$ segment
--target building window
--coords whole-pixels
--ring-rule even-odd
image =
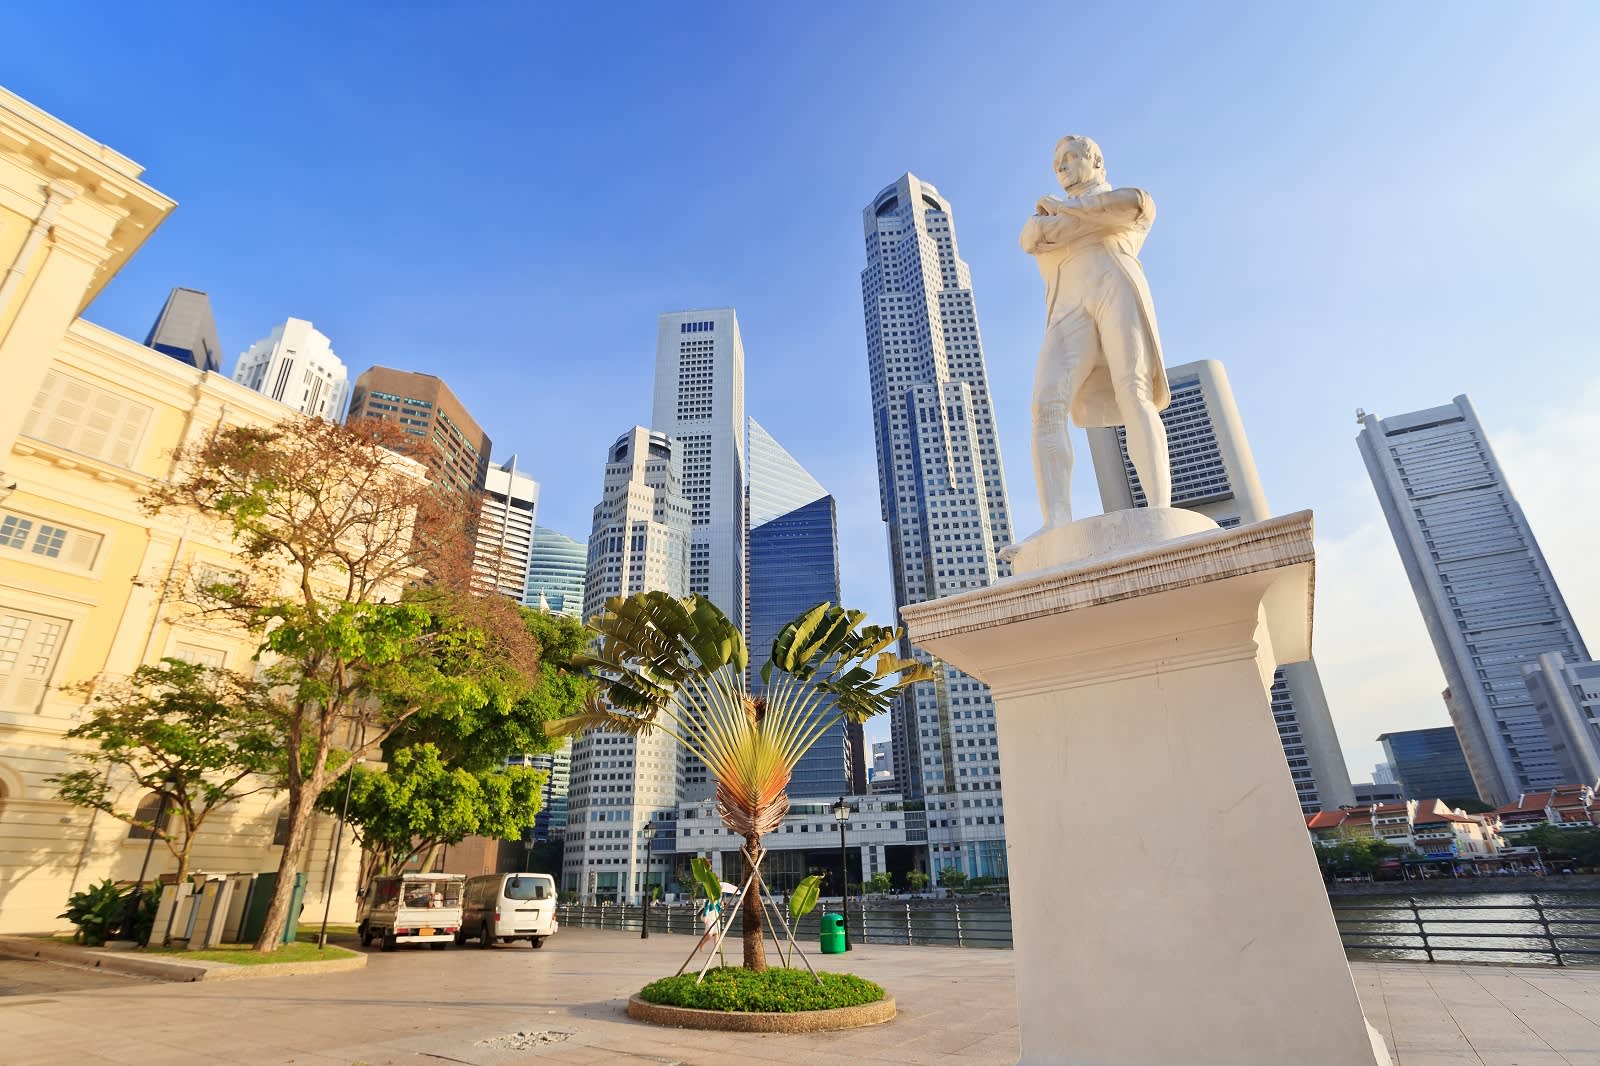
[[[286,806],[276,820],[272,842],[272,846],[283,846],[287,844],[289,839],[290,817],[289,811]]]
[[[0,707],[8,709],[37,710],[53,673],[69,624],[66,620],[0,609]]]
[[[156,793],[152,792],[145,795],[138,805],[135,812],[135,821],[141,824],[131,824],[127,836],[127,840],[150,840],[154,835],[154,827],[162,812],[162,798]]]
[[[10,549],[41,558],[56,559],[75,568],[88,569],[93,566],[103,538],[97,534],[71,527],[47,523],[32,517],[9,512],[0,512],[0,549]]]
[[[52,371],[48,373],[22,426],[22,434],[113,465],[130,467],[136,458],[152,413],[150,406],[136,403],[113,392]]]

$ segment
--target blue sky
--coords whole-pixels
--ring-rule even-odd
[[[1274,509],[1316,509],[1321,547],[1317,653],[1354,778],[1369,776],[1378,731],[1444,724],[1440,674],[1353,445],[1356,406],[1386,415],[1472,395],[1581,623],[1600,642],[1588,535],[1600,510],[1569,488],[1590,480],[1600,388],[1595,353],[1600,7],[1545,3],[1514,17],[1490,4],[1156,6],[1072,11],[1059,4],[821,3],[790,17],[745,4],[586,9],[527,4],[194,6],[93,4],[9,11],[5,86],[147,166],[146,179],[181,205],[89,311],[88,318],[140,339],[173,284],[210,292],[228,361],[289,314],[313,320],[356,374],[374,362],[443,375],[495,439],[496,460],[515,452],[543,485],[542,522],[585,537],[608,443],[648,414],[656,314],[685,307],[736,306],[746,343],[748,409],[839,498],[846,601],[888,621],[892,607],[873,465],[859,281],[862,206],[908,169],[952,200],[960,249],[971,268],[1018,532],[1038,526],[1027,447],[1027,403],[1042,317],[1038,274],[1015,240],[1035,198],[1050,189],[1049,149],[1063,132],[1089,133],[1104,146],[1113,182],[1150,189],[1160,213],[1144,253],[1169,362],[1224,360]],[[1077,511],[1100,510],[1087,462],[1079,462]]]

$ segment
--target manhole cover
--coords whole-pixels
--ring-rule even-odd
[[[570,1031],[552,1030],[518,1032],[496,1036],[477,1041],[474,1046],[511,1051],[532,1050],[562,1042],[574,1034]]]

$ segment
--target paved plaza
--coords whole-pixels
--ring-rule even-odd
[[[626,997],[649,979],[674,971],[691,945],[687,938],[568,928],[538,952],[524,945],[372,954],[367,970],[312,978],[266,978],[195,984],[167,984],[53,968],[37,962],[0,961],[0,1032],[6,1036],[2,1058],[9,1064],[130,1063],[178,1066],[206,1063],[292,1063],[296,1066],[415,1064],[648,1063],[723,1066],[740,1063],[828,1066],[862,1063],[1011,1064],[1019,1052],[1010,951],[869,945],[844,956],[820,956],[819,965],[858,972],[891,988],[901,1012],[892,1023],[863,1030],[802,1036],[730,1034],[664,1029],[633,1022],[622,1013]],[[1357,981],[1367,1013],[1396,1051],[1399,1066],[1593,1064],[1600,1061],[1600,970],[1408,964],[1356,964]]]

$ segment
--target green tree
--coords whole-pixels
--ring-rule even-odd
[[[594,688],[593,682],[574,671],[572,663],[592,634],[576,619],[523,609],[522,621],[540,649],[539,674],[512,699],[424,708],[389,735],[384,747],[385,769],[357,767],[352,781],[347,819],[364,846],[368,875],[392,872],[419,857],[427,869],[436,850],[473,834],[511,841],[532,825],[540,807],[544,773],[505,765],[507,756],[547,751],[553,743],[544,731],[547,721],[581,711]],[[337,814],[344,810],[344,785],[336,780],[319,797],[319,808]]]
[[[914,893],[919,893],[923,891],[927,888],[929,882],[929,878],[927,874],[921,871],[911,871],[906,876],[906,882],[910,890]]]
[[[86,765],[49,779],[66,802],[97,810],[150,833],[174,854],[179,882],[188,876],[193,845],[204,823],[217,810],[244,797],[275,787],[275,773],[282,760],[282,738],[267,694],[259,683],[231,672],[167,658],[159,664],[139,667],[126,682],[101,682],[86,689],[92,693],[85,719],[66,732],[66,737],[93,742],[94,750],[77,752],[77,759]],[[113,785],[110,767],[122,771],[135,785],[134,810],[117,802],[122,787]],[[137,806],[142,797],[158,796],[157,812],[143,811]]]
[[[866,892],[874,894],[886,894],[892,890],[892,877],[887,871],[881,871],[868,878],[864,886]]]
[[[276,886],[255,950],[276,951],[306,847],[313,807],[330,784],[371,756],[407,721],[422,713],[448,718],[488,704],[499,708],[520,698],[537,665],[537,648],[509,599],[472,595],[470,545],[461,520],[475,509],[429,485],[418,466],[396,453],[408,444],[396,427],[364,422],[358,432],[318,419],[294,418],[271,427],[227,426],[177,453],[177,476],[145,497],[149,511],[181,511],[208,517],[230,532],[236,545],[234,573],[201,576],[184,594],[215,623],[231,623],[255,639],[283,745],[283,786],[288,796],[288,830]]]
[[[939,884],[952,889],[959,889],[967,883],[967,875],[961,870],[954,866],[944,866],[939,873]]]
[[[1315,841],[1315,847],[1319,864],[1326,876],[1369,876],[1376,871],[1384,860],[1400,855],[1400,848],[1380,838],[1354,832],[1343,827],[1334,839]]]
[[[1553,858],[1569,860],[1586,867],[1600,866],[1600,829],[1587,829],[1561,828],[1545,822],[1515,839],[1515,844],[1537,846],[1543,854]]]
[[[698,594],[682,601],[659,591],[608,600],[604,613],[590,622],[600,636],[598,647],[578,660],[601,684],[589,711],[554,724],[551,729],[566,732],[597,728],[636,734],[661,729],[705,763],[717,785],[718,809],[726,825],[745,840],[743,854],[750,869],[757,868],[763,836],[780,825],[789,806],[786,789],[796,762],[838,721],[861,722],[886,710],[905,687],[932,676],[931,668],[891,653],[901,635],[898,629],[863,625],[865,614],[822,603],[801,615],[777,636],[760,671],[765,693],[753,697],[746,686],[748,654],[742,635],[713,603]],[[752,884],[741,913],[744,968],[766,969],[759,882]]]

